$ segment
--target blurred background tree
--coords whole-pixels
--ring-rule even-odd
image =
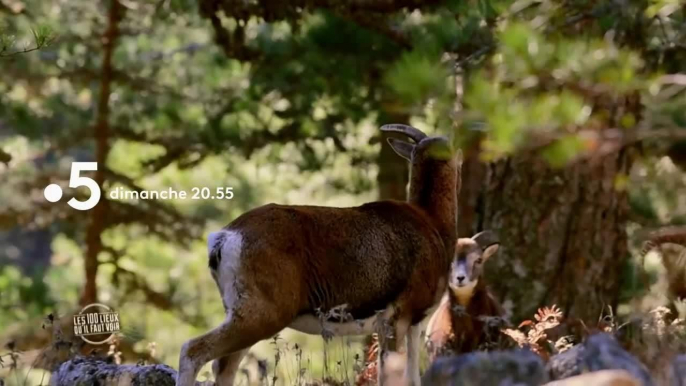
[[[212,22],[216,41],[228,58],[252,64],[255,75],[266,71],[274,82],[268,90],[284,93],[279,77],[289,77],[293,65],[307,75],[287,83],[301,94],[311,90],[310,79],[323,79],[334,84],[324,92],[347,103],[351,87],[378,91],[364,94],[372,102],[355,101],[355,106],[387,106],[387,110],[399,111],[453,136],[467,154],[461,195],[460,234],[466,236],[487,228],[499,231],[505,247],[492,272],[496,292],[503,295],[517,319],[548,303],[557,303],[570,314],[588,320],[596,320],[606,306],[617,307],[631,262],[625,229],[630,213],[627,181],[634,162],[654,140],[684,139],[681,90],[668,89],[684,79],[658,75],[678,71],[684,54],[681,42],[683,12],[675,2],[633,2],[614,7],[612,2],[499,1],[391,2],[294,2],[251,4],[227,0],[202,0],[201,13]],[[258,30],[279,25],[289,26],[290,32],[276,40],[283,50],[273,49]],[[353,69],[381,70],[379,76],[362,76]],[[679,142],[665,150],[673,156],[679,152]],[[307,28],[312,19],[322,18],[323,23]],[[376,39],[358,36],[370,32]],[[665,98],[673,105],[666,112]],[[343,106],[333,106],[350,114]]]
[[[593,321],[610,306],[632,305],[648,288],[634,248],[651,232],[686,220],[683,167],[686,163],[685,25],[686,5],[680,0],[631,1],[391,0],[247,2],[230,0],[86,1],[69,2],[0,0],[7,8],[28,10],[2,20],[2,36],[10,36],[14,48],[39,46],[31,28],[37,24],[50,45],[34,52],[0,57],[0,226],[7,231],[0,234],[0,331],[56,309],[67,315],[78,305],[101,301],[121,307],[131,345],[174,333],[178,341],[169,342],[161,359],[175,365],[180,342],[221,320],[221,305],[206,268],[204,235],[251,208],[269,202],[347,206],[380,198],[404,199],[408,168],[385,144],[377,126],[389,122],[410,123],[427,132],[449,135],[464,152],[459,218],[460,237],[488,228],[500,233],[503,249],[486,274],[516,323],[540,306],[557,303],[566,314]],[[234,200],[127,201],[108,197],[117,188],[135,190],[234,187]],[[100,203],[91,211],[79,212],[64,204],[69,197],[86,198],[89,192],[67,188],[71,161],[97,161],[100,169],[92,175],[104,191]],[[60,184],[66,195],[60,203],[46,203],[42,190],[48,183]]]

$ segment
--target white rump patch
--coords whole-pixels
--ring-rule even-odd
[[[219,243],[224,241],[223,240],[225,233],[224,231],[220,231],[216,232],[211,232],[208,236],[208,254],[211,254],[213,250],[217,248]]]
[[[240,265],[240,260],[242,249],[242,238],[241,234],[233,230],[223,230],[208,234],[208,252],[210,253],[217,248],[220,248],[220,259],[217,271],[217,279],[222,299],[228,313],[230,313],[237,298],[236,287],[236,279]]]

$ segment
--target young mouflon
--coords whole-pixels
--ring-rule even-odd
[[[448,288],[438,307],[431,317],[427,326],[426,336],[429,355],[432,360],[444,350],[448,350],[452,353],[463,353],[476,350],[480,345],[488,339],[489,330],[484,318],[493,317],[504,317],[504,311],[500,304],[488,290],[485,281],[481,276],[484,265],[490,257],[496,253],[499,247],[499,243],[496,235],[489,231],[484,231],[470,238],[459,238],[456,244],[455,253],[450,269]]]
[[[415,143],[390,138],[389,143],[395,152],[411,163],[408,201],[380,201],[349,208],[268,204],[244,213],[221,230],[208,236],[208,249],[210,272],[220,291],[226,315],[219,327],[184,343],[180,354],[177,386],[193,386],[199,370],[206,363],[213,360],[212,368],[218,386],[232,385],[240,360],[252,345],[277,333],[287,327],[311,334],[359,335],[372,333],[382,326],[388,326],[394,339],[388,339],[388,350],[399,350],[403,341],[407,350],[407,376],[411,384],[419,385],[419,325],[431,308],[437,305],[447,286],[447,276],[456,241],[457,195],[461,157],[447,138],[427,135],[414,127],[403,125],[385,125],[380,130],[404,134]],[[350,318],[339,318],[326,311],[340,310]],[[385,356],[383,351],[378,365],[383,369]]]

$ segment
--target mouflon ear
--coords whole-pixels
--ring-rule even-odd
[[[497,252],[499,248],[499,244],[492,244],[483,251],[482,257],[483,261],[487,261],[486,260]]]
[[[414,148],[414,145],[404,141],[394,138],[386,138],[391,147],[398,155],[407,160],[411,162],[412,156],[412,152]]]
[[[475,235],[472,238],[479,246],[483,252],[482,254],[482,258],[484,261],[497,252],[499,248],[499,241],[498,237],[494,232],[486,230]]]
[[[499,238],[494,232],[487,230],[480,232],[473,236],[472,239],[480,246],[482,250],[486,250],[490,246],[494,244],[499,244]]]

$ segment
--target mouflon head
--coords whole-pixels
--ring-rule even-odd
[[[428,136],[417,128],[408,125],[398,124],[388,124],[381,127],[381,131],[401,133],[409,137],[415,144],[395,138],[388,138],[388,142],[396,153],[414,165],[427,161],[454,163],[461,157],[461,151],[455,151],[449,139],[443,136]]]
[[[449,286],[453,292],[470,292],[477,285],[485,263],[490,257],[496,253],[499,247],[499,242],[497,237],[492,231],[485,231],[477,234],[470,238],[462,238],[458,239],[453,260],[451,266],[449,280]]]

